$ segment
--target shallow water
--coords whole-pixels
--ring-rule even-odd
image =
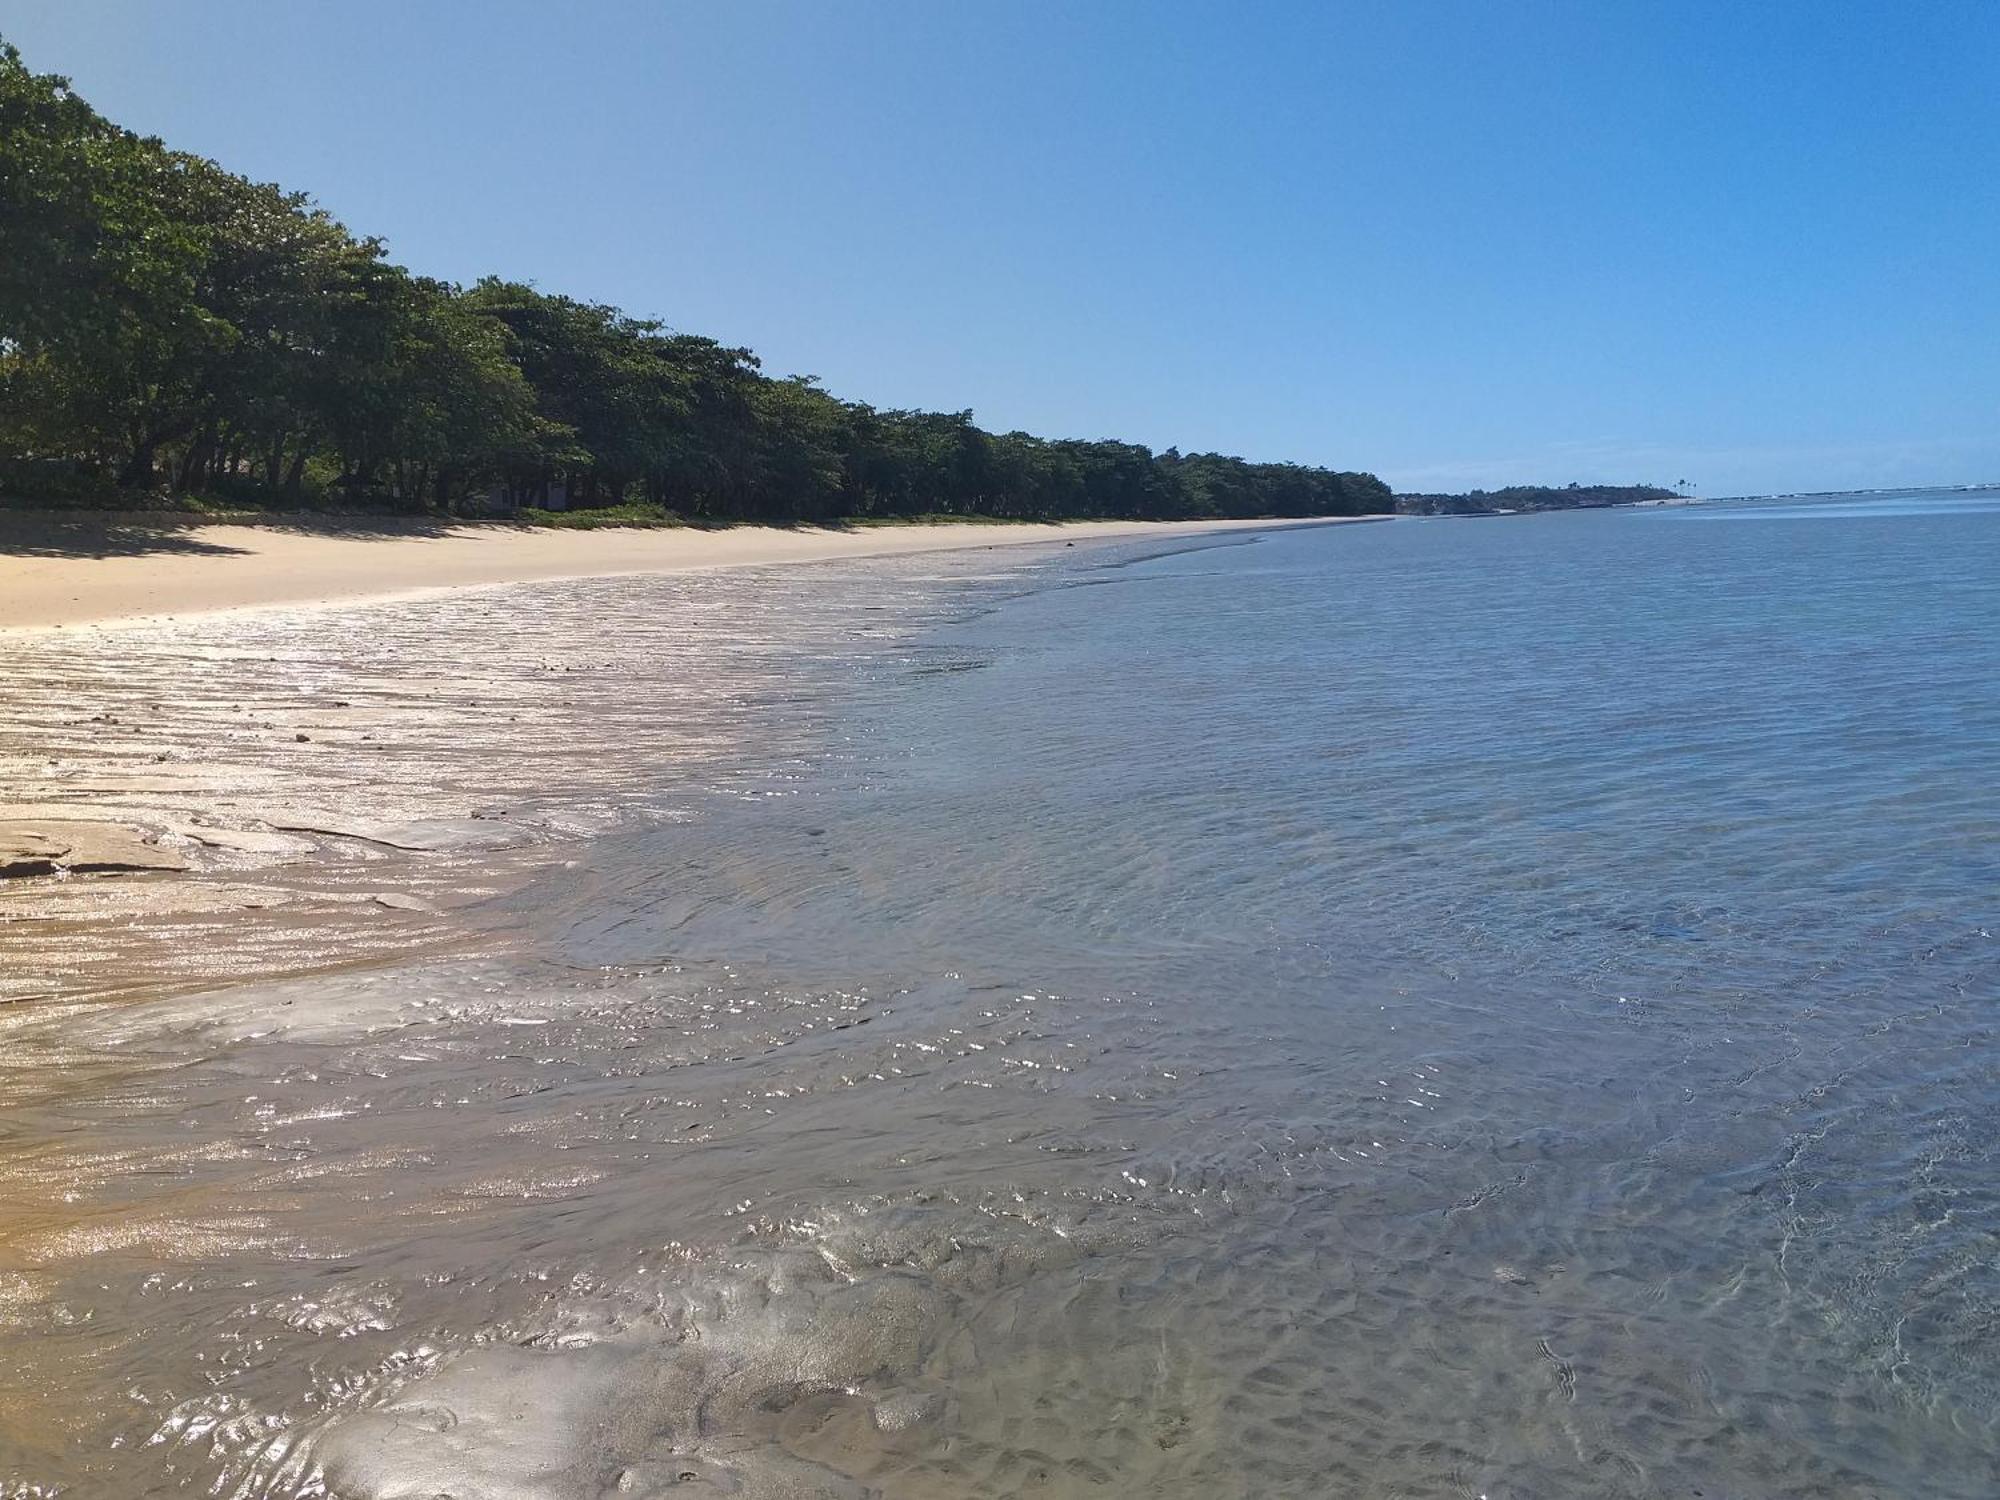
[[[484,1497],[658,1495],[1982,1496],[2000,1464],[2000,1080],[1995,1045],[2000,514],[1972,502],[1919,498],[1805,525],[1713,526],[1722,508],[1400,523],[1169,552],[1140,547],[560,587],[507,623],[518,650],[596,623],[617,732],[587,737],[605,818],[489,893],[464,919],[506,946],[129,1004],[16,1010],[0,1075],[0,1339],[0,1494]],[[691,652],[755,615],[763,644],[726,683],[728,730],[699,740],[613,644],[625,627]],[[540,737],[545,793],[571,769],[558,734]]]

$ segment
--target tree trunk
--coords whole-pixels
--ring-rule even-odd
[[[155,444],[151,439],[136,442],[119,476],[119,485],[130,488],[148,489],[154,480]]]

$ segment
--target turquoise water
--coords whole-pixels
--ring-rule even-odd
[[[496,906],[519,956],[306,980],[174,1009],[174,1078],[106,1099],[91,1129],[193,1119],[225,1184],[253,1111],[278,1109],[285,1151],[340,1191],[260,1206],[258,1253],[191,1250],[175,1315],[197,1331],[156,1338],[116,1447],[86,1462],[97,1490],[362,1496],[861,1495],[1989,1497],[2000,1469],[2000,690],[2000,508],[1990,498],[1918,495],[1286,530],[1230,545],[1067,550],[927,573],[908,563],[820,576],[895,617],[744,693],[753,734],[724,777],[676,789],[666,816],[586,843],[569,869]],[[93,1295],[106,1325],[140,1317],[138,1267]],[[294,1000],[321,1020],[248,1042]],[[602,585],[601,608],[632,607],[634,584]]]

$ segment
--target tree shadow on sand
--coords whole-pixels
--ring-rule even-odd
[[[88,514],[0,510],[0,557],[91,559],[145,556],[242,556],[253,550],[198,534],[205,528],[221,525],[243,525],[281,533],[358,539],[435,538],[483,524],[446,518],[296,513],[237,517],[133,513]]]
[[[246,550],[188,535],[175,523],[128,523],[96,519],[80,520],[8,516],[0,519],[0,556],[47,558],[100,558],[162,554],[199,555],[239,555]]]
[[[469,517],[357,512],[282,511],[214,514],[132,511],[43,510],[0,503],[0,558],[93,559],[146,556],[243,556],[255,550],[199,534],[207,528],[231,526],[290,535],[362,540],[435,539],[456,535],[545,529],[531,521],[508,515]],[[771,517],[721,518],[674,517],[663,525],[642,523],[643,529],[711,531],[756,527],[795,531],[864,532],[871,524],[848,517],[802,518]],[[555,523],[548,530],[617,529],[624,523],[608,517],[596,526]],[[990,525],[1002,522],[998,517],[956,518],[914,517],[897,520],[967,519]]]

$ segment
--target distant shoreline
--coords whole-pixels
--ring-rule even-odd
[[[1672,496],[1626,501],[1594,501],[1565,506],[1536,506],[1517,508],[1489,508],[1400,513],[1422,519],[1473,519],[1574,512],[1583,510],[1672,508],[1759,501],[1834,500],[1921,494],[1978,495],[2000,493],[2000,482],[1938,486],[1898,486],[1870,489],[1703,496]]]
[[[740,526],[722,529],[564,530],[443,521],[424,523],[365,517],[272,517],[268,523],[210,522],[163,515],[5,511],[0,519],[0,629],[11,631],[111,624],[225,610],[343,603],[525,582],[716,569],[986,547],[1048,544],[1145,536],[1189,536],[1390,519],[1386,516],[1184,522],[937,523],[831,529]]]
[[[1613,509],[1644,509],[1685,507],[1711,503],[1708,499],[1695,497],[1672,497],[1666,498],[1629,501],[1604,502],[1562,507],[1499,508],[1407,513],[1405,518],[1430,520],[1443,519],[1483,519],[1526,516],[1541,516]]]
[[[1974,494],[2000,491],[2000,481],[1979,483],[1940,485],[1905,485],[1836,491],[1807,491],[1703,497],[1706,503],[1715,503],[1725,501],[1831,499],[1872,496],[1937,493],[1953,493]]]

